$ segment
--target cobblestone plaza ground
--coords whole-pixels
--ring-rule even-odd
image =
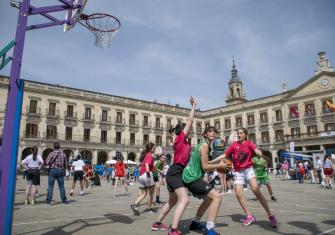
[[[47,186],[47,176],[42,176],[41,181],[40,194],[36,205],[24,205],[25,189],[25,181],[20,174],[17,179],[15,205],[14,209],[13,234],[53,234],[57,235],[70,234],[125,234],[167,234],[167,231],[157,232],[151,231],[151,225],[155,220],[157,214],[143,214],[134,217],[129,205],[135,200],[138,190],[137,184],[130,186],[131,196],[121,196],[114,198],[112,185],[103,181],[101,187],[97,186],[86,190],[84,196],[68,196],[69,205],[61,205],[57,183],[55,183],[54,196],[52,205],[47,207],[44,204]],[[257,219],[257,223],[247,227],[242,226],[240,221],[243,217],[243,212],[238,203],[234,193],[222,195],[223,201],[216,222],[217,231],[225,235],[236,234],[299,234],[303,235],[312,234],[335,234],[335,190],[320,189],[319,185],[306,183],[301,185],[294,181],[282,181],[271,176],[272,183],[278,202],[270,202],[267,190],[262,190],[268,200],[270,207],[277,216],[280,224],[277,229],[271,228],[265,213],[253,195],[251,190],[245,191],[249,207]],[[183,234],[201,234],[189,230],[188,227],[200,202],[198,199],[192,197],[180,224],[180,228]],[[163,186],[161,200],[166,202],[168,193],[165,186]],[[71,182],[66,180],[66,193],[69,195]],[[166,224],[170,224],[172,220],[172,212],[165,220]],[[159,205],[153,207],[159,210],[163,206]],[[139,209],[144,210],[146,205],[142,205]],[[201,220],[206,221],[206,216]],[[79,186],[77,184],[77,194]]]

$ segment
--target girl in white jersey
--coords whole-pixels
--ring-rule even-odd
[[[37,186],[40,185],[40,170],[43,165],[44,165],[44,161],[40,155],[38,155],[38,150],[37,146],[33,146],[32,149],[32,154],[26,157],[22,162],[23,167],[27,170],[27,180],[26,197],[25,204],[35,204],[35,197],[37,190]],[[31,196],[31,201],[29,201],[29,196]]]

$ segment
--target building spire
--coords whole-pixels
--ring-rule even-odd
[[[235,61],[234,56],[232,62],[231,78],[228,84],[229,85],[229,89],[228,94],[226,98],[226,103],[229,104],[235,104],[245,102],[246,100],[245,94],[243,90],[243,84],[241,80],[239,79],[238,75],[238,71],[235,64]]]

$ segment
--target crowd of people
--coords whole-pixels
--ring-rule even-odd
[[[238,128],[236,133],[229,139],[228,143],[220,139],[219,133],[214,126],[207,126],[203,134],[203,140],[198,143],[192,151],[188,136],[192,126],[196,104],[196,100],[191,96],[190,101],[192,107],[186,123],[179,123],[169,131],[175,134],[173,160],[170,166],[166,154],[156,152],[156,145],[152,143],[147,144],[141,154],[139,160],[140,165],[131,166],[123,162],[122,154],[115,157],[116,163],[112,165],[100,165],[93,167],[79,155],[70,164],[68,161],[58,142],[54,142],[54,149],[44,161],[38,153],[38,146],[33,146],[31,155],[25,158],[21,163],[26,171],[27,184],[25,204],[34,204],[40,182],[40,170],[45,166],[48,170],[48,186],[45,204],[50,205],[53,195],[54,182],[57,181],[61,198],[63,205],[68,203],[64,187],[64,177],[70,177],[73,182],[69,196],[74,196],[76,183],[78,180],[80,187],[80,196],[84,195],[84,188],[101,185],[101,179],[113,185],[114,191],[114,197],[119,197],[122,185],[126,195],[131,196],[127,186],[135,183],[139,185],[139,192],[136,199],[130,206],[135,216],[145,213],[151,214],[157,211],[151,206],[162,203],[160,197],[161,187],[166,185],[169,194],[166,202],[151,227],[152,231],[163,231],[168,230],[169,235],[180,235],[179,223],[189,202],[190,195],[202,200],[190,225],[190,230],[198,230],[210,235],[220,234],[215,230],[215,221],[223,199],[222,195],[234,191],[238,202],[245,214],[245,218],[241,221],[243,226],[248,226],[256,222],[256,218],[249,208],[244,193],[248,185],[267,215],[270,225],[274,228],[278,226],[278,222],[261,190],[262,184],[266,187],[272,201],[276,203],[277,199],[270,182],[268,168],[270,159],[264,150],[258,148],[252,141],[248,140],[248,131],[244,128]],[[290,168],[289,162],[285,161],[276,165],[275,170],[276,177],[284,179],[297,180],[301,183],[310,178],[310,184],[315,182],[313,161],[297,162],[295,169]],[[330,156],[326,155],[323,162],[318,157],[316,163],[316,170],[320,185],[331,190],[334,168]],[[163,221],[175,206],[171,226],[164,225]],[[147,199],[146,209],[142,212],[138,209],[143,199]],[[206,223],[202,223],[201,219],[208,210]],[[216,182],[222,187],[217,191]]]
[[[321,184],[321,187],[327,189],[332,189],[332,179],[334,175],[334,170],[335,168],[331,158],[331,154],[325,154],[323,161],[317,155],[316,160],[314,165],[312,158],[305,160],[296,160],[294,167],[289,167],[289,164],[287,160],[281,163],[278,163],[275,168],[275,172],[276,178],[282,178],[282,180],[298,180],[300,184],[305,183],[305,180],[309,180],[309,184]],[[315,171],[317,174],[317,181],[315,178]]]

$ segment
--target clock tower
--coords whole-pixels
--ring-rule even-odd
[[[226,101],[227,105],[242,103],[247,101],[246,98],[245,94],[243,90],[243,84],[241,80],[239,79],[238,75],[238,71],[236,68],[235,62],[233,59],[233,64],[231,72],[231,78],[228,84],[229,85],[229,89],[228,94],[226,97]]]

